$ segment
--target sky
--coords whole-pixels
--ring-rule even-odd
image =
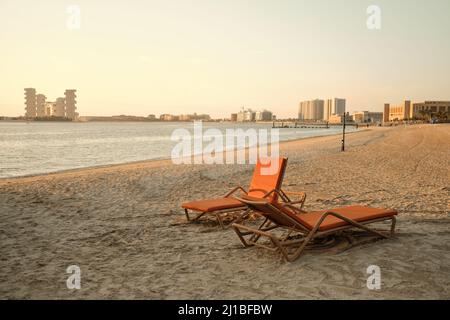
[[[38,1],[0,0],[0,115],[15,116],[24,114],[24,87],[33,87],[52,101],[63,94],[66,88],[77,89],[79,112],[81,116],[130,114],[128,115],[207,113],[216,118],[224,118],[246,106],[255,110],[270,109],[279,118],[296,117],[300,100],[337,97],[346,98],[348,111],[364,110],[381,111],[385,102],[398,103],[408,98],[414,101],[433,100],[450,100],[450,1],[446,0],[319,0],[311,1],[291,0],[223,0],[135,1],[113,0],[42,0]],[[367,7],[377,5],[380,9],[380,29],[369,29]],[[79,29],[75,12],[68,8],[75,4],[80,10]]]

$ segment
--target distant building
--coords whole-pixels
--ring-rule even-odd
[[[58,97],[55,102],[54,101],[52,115],[58,117],[65,117],[65,99],[61,97]]]
[[[357,123],[363,123],[365,122],[366,114],[365,116],[366,111],[361,111],[363,112],[354,112],[352,115],[353,121]]]
[[[334,98],[332,99],[328,99],[325,101],[324,108],[323,120],[327,121],[331,115],[340,114],[340,115],[344,114],[344,113],[346,109],[346,100],[344,99],[338,98]]]
[[[42,94],[37,94],[36,97],[36,109],[37,117],[45,117],[46,115],[46,96]]]
[[[382,123],[383,121],[383,112],[371,112],[369,111],[367,115],[367,122],[372,123]]]
[[[181,121],[210,121],[211,119],[209,115],[207,114],[199,114],[195,113],[193,114],[188,114],[176,116],[172,116],[174,117],[178,117],[178,120]],[[175,121],[173,120],[168,120],[171,121]]]
[[[256,116],[256,112],[255,112],[251,110],[247,110],[249,111],[244,112],[244,121],[255,121]]]
[[[160,115],[160,120],[165,121],[179,121],[179,116],[177,116],[169,114],[164,114]]]
[[[394,121],[399,121],[408,119],[412,118],[411,109],[411,101],[407,100],[405,100],[402,104],[396,105],[385,104],[384,109],[383,121],[385,122]]]
[[[342,115],[344,114],[334,114],[329,117],[328,122],[331,124],[339,124],[343,123],[344,116]],[[353,122],[353,119],[351,115],[347,112],[345,116],[345,121],[348,123]]]
[[[230,121],[235,122],[237,121],[237,113],[232,113],[230,119]]]
[[[211,119],[211,117],[207,114],[201,114],[193,113],[195,114],[188,115],[188,121],[210,121]]]
[[[76,90],[74,89],[68,89],[66,90],[65,91],[65,105],[66,117],[70,119],[74,120],[78,117],[78,113],[76,111],[76,93],[75,95]]]
[[[385,123],[389,122],[390,106],[390,104],[386,103],[384,104],[383,115],[383,122]]]
[[[179,120],[182,121],[189,121],[191,120],[191,116],[189,115],[182,115],[178,116]]]
[[[25,117],[28,118],[35,118],[36,116],[36,90],[33,88],[25,88]]]
[[[45,108],[44,106],[45,113],[44,117],[50,117],[55,115],[54,113],[56,106],[56,102],[47,102],[49,101],[45,102]]]
[[[299,108],[298,119],[301,120],[323,120],[324,116],[324,100],[316,99],[314,100],[304,101],[300,102]]]
[[[255,120],[258,121],[272,121],[273,117],[273,116],[272,112],[267,110],[262,110],[264,111],[257,111],[255,114]]]
[[[255,121],[256,117],[256,112],[255,112],[250,109],[246,109],[248,110],[243,110],[238,113],[237,116],[237,121],[240,122],[248,122]]]
[[[422,118],[426,115],[431,117],[436,116],[446,116],[448,119],[450,116],[450,101],[427,101],[420,103],[413,103],[411,111],[411,118]]]
[[[163,121],[171,121],[172,117],[172,115],[168,114],[161,114],[160,116],[160,120]]]
[[[359,111],[361,112],[355,112],[352,114],[352,118],[355,123],[381,123],[383,120],[383,112],[382,112],[381,112]]]
[[[33,88],[25,88],[25,118],[48,117],[52,116],[64,118],[65,117],[74,120],[78,117],[78,113],[76,111],[76,96],[75,94],[76,90],[69,90],[69,89],[65,91],[65,98],[61,97],[58,97],[55,102],[50,102],[46,100],[46,96],[43,94],[36,94],[36,90]]]

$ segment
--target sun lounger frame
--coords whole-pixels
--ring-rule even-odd
[[[292,226],[280,225],[276,223],[262,213],[266,218],[258,228],[254,228],[238,223],[233,223],[232,227],[238,236],[244,247],[257,246],[267,249],[271,251],[280,252],[283,258],[287,261],[291,262],[297,260],[301,255],[307,246],[313,239],[323,237],[327,235],[334,234],[353,228],[358,228],[384,239],[393,237],[395,232],[396,218],[394,215],[385,217],[377,218],[360,222],[355,221],[331,210],[324,212],[312,229],[306,227],[298,221],[283,212],[268,202],[266,201],[254,201],[244,199],[240,200],[248,204],[249,208],[255,210],[251,205],[267,206],[275,214],[279,214],[292,223]],[[336,217],[348,223],[348,225],[338,227],[328,230],[318,231],[325,218],[330,215]],[[390,234],[387,235],[366,226],[367,224],[391,220]],[[289,234],[283,237],[278,236],[270,231],[278,228],[283,228],[291,231]],[[273,246],[262,244],[257,242],[260,237],[268,238]],[[300,239],[292,240],[287,240],[290,235],[295,232],[302,237]],[[301,214],[308,214],[305,212],[287,203],[286,205],[290,208]],[[287,249],[294,247],[294,251],[290,254]],[[246,235],[251,237],[245,240]]]
[[[253,210],[249,209],[247,205],[243,203],[242,207],[229,208],[220,210],[203,212],[199,212],[196,216],[192,218],[189,214],[189,210],[185,208],[185,215],[188,222],[197,222],[206,214],[214,215],[221,228],[224,229],[226,228],[222,217],[229,213],[240,213],[232,220],[238,223],[248,217],[248,216]],[[306,193],[304,192],[285,191],[281,190],[273,189],[266,193],[263,197],[266,198],[274,193],[276,193],[284,203],[294,205],[299,205],[302,209],[306,200]],[[241,186],[237,186],[228,192],[224,197],[225,198],[232,197],[237,191],[241,191],[246,195],[250,192],[259,190],[261,189],[250,189],[247,191]],[[290,199],[288,195],[294,195],[299,197],[299,199],[294,201]]]

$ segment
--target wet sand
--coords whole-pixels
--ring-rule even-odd
[[[321,137],[282,143],[280,152],[289,159],[283,187],[287,190],[308,192],[306,209],[323,209],[355,204],[394,208],[399,211],[396,238],[363,245],[344,251],[330,249],[322,252],[308,252],[294,263],[283,263],[278,255],[259,248],[244,249],[232,229],[222,231],[216,224],[186,224],[180,205],[184,201],[222,195],[236,185],[248,186],[252,171],[251,165],[174,165],[169,161],[153,161],[72,171],[41,176],[0,180],[0,298],[26,298],[173,299],[390,299],[395,298],[450,299],[450,125],[417,125],[405,127],[377,128],[347,135],[347,152],[340,152],[340,136]],[[66,267],[74,264],[81,267],[81,290],[69,290],[66,286]],[[381,269],[381,290],[369,290],[366,286],[368,265],[378,265]]]

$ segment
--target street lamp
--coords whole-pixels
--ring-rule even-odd
[[[341,151],[344,152],[345,150],[345,136],[346,120],[346,112],[345,107],[344,105],[343,121],[343,127],[342,142]]]

